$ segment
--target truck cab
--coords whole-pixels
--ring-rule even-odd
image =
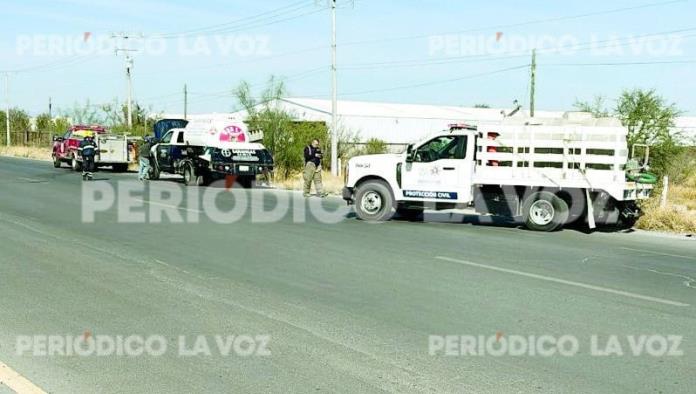
[[[443,208],[448,207],[466,206],[473,200],[472,183],[475,168],[476,142],[476,131],[474,126],[436,134],[408,146],[404,153],[363,156],[355,157],[349,161],[346,177],[346,186],[343,191],[343,198],[356,205],[356,210],[368,220],[384,220],[390,214],[383,204],[391,205],[396,203],[398,211],[403,214],[417,211],[426,205]],[[363,185],[368,181],[383,192],[358,193],[357,186]]]
[[[432,137],[415,145],[409,146],[402,159],[397,165],[398,169],[396,180],[399,194],[402,194],[403,201],[416,201],[445,202],[459,204],[469,203],[472,199],[471,187],[474,170],[475,140],[476,136],[473,131],[465,130]]]

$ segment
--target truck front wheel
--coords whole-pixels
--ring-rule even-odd
[[[393,217],[396,211],[394,201],[390,187],[384,181],[368,181],[358,187],[355,196],[355,207],[356,215],[362,220],[375,222],[388,221]]]
[[[523,205],[523,215],[526,227],[535,231],[544,231],[549,232],[559,229],[565,224],[568,219],[568,206],[565,201],[552,193],[548,192],[537,192],[527,197]]]
[[[53,163],[54,168],[60,168],[61,166],[61,162],[57,155],[55,153],[52,155]]]
[[[156,161],[150,160],[150,164],[148,178],[151,180],[158,180],[160,176],[160,172]]]

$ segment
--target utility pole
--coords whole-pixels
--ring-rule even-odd
[[[129,48],[127,44],[127,40],[132,36],[125,33],[119,33],[117,34],[113,34],[111,38],[119,38],[125,41],[126,45],[122,48],[115,48],[116,56],[119,52],[123,52],[126,54],[125,61],[125,67],[127,82],[127,120],[128,128],[132,129],[133,122],[132,117],[132,81],[133,59],[130,53],[137,51]],[[142,33],[138,36],[142,37]]]
[[[6,145],[9,146],[11,145],[10,122],[10,109],[9,86],[9,72],[5,72],[5,85],[6,107]]]
[[[127,102],[127,120],[128,128],[132,130],[132,75],[133,61],[131,56],[128,53],[126,56],[126,74],[128,83]]]
[[[339,172],[338,165],[338,142],[337,119],[337,82],[336,51],[336,0],[331,0],[332,36],[332,46],[331,44],[332,52],[332,123],[331,130],[332,134],[331,141],[331,171],[334,176],[338,176]]]
[[[187,84],[184,84],[184,91],[183,89],[184,97],[184,119],[187,120],[187,109],[188,99],[187,101],[188,96],[187,91]]]
[[[536,73],[536,49],[532,50],[531,73],[530,98],[530,117],[535,117],[535,95]]]
[[[52,99],[49,95],[48,106],[48,110],[49,118],[52,119]]]

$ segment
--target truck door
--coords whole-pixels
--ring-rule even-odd
[[[58,155],[59,157],[64,158],[68,158],[69,156],[69,140],[71,137],[72,133],[69,129],[63,136],[61,140],[58,143],[57,149]]]
[[[171,140],[173,132],[171,130],[165,134],[157,145],[156,150],[156,156],[158,168],[162,171],[171,171],[173,167],[173,164],[171,152]]]
[[[471,202],[471,182],[473,170],[473,148],[467,135],[449,135],[436,137],[415,148],[413,155],[413,162],[404,163],[402,173],[402,188],[403,198],[407,200],[461,203]]]

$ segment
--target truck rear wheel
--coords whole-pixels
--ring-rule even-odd
[[[75,171],[80,171],[82,168],[82,163],[79,162],[75,154],[73,154],[71,158],[71,168]]]
[[[255,180],[255,177],[247,176],[241,176],[237,178],[237,182],[245,189],[249,189],[253,187],[253,184]]]
[[[548,232],[560,229],[565,224],[568,219],[569,211],[567,203],[562,199],[550,192],[537,192],[527,197],[523,205],[523,215],[526,227],[535,231],[544,231]]]
[[[188,186],[198,186],[197,178],[193,167],[190,163],[186,163],[184,168],[183,175],[184,179],[184,183]]]
[[[394,201],[390,187],[385,182],[374,180],[365,182],[358,187],[355,196],[355,207],[356,215],[362,220],[375,222],[388,221],[393,217],[396,211]]]
[[[128,169],[128,164],[114,164],[112,168],[113,171],[116,172],[126,172]]]

